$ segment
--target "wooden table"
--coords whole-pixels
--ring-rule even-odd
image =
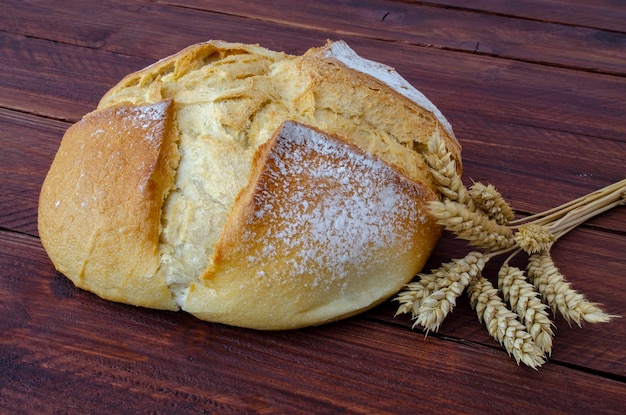
[[[494,184],[521,215],[543,211],[626,177],[626,6],[618,1],[523,0],[516,2],[440,0],[409,2],[377,0],[300,2],[283,0],[269,2],[177,0],[165,1],[2,1],[0,13],[0,414],[88,414],[281,413],[620,413],[626,405],[626,318],[579,328],[557,319],[554,351],[548,363],[537,371],[516,364],[481,325],[464,296],[437,334],[415,331],[408,316],[394,317],[397,304],[390,301],[362,315],[325,326],[282,332],[254,331],[203,322],[183,313],[153,311],[109,302],[77,289],[53,268],[37,237],[37,205],[40,186],[66,128],[95,107],[100,97],[123,76],[187,46],[210,38],[258,44],[297,55],[330,39],[344,39],[362,56],[392,65],[441,109],[451,122],[464,149],[465,178]],[[574,286],[611,314],[626,315],[626,207],[601,215],[559,241],[554,250],[555,261]],[[464,254],[467,246],[446,233],[429,262],[428,268]]]

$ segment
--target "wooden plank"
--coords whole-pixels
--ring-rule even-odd
[[[142,25],[141,31],[151,31],[150,27],[158,24],[159,31],[155,35],[161,48],[175,37],[172,18],[165,22],[162,16],[187,15],[184,34],[188,38],[205,26],[202,21],[227,19],[214,13],[221,13],[254,19],[257,27],[260,19],[283,26],[283,30],[305,28],[323,32],[330,37],[354,36],[483,54],[499,57],[622,75],[626,74],[626,51],[623,47],[626,35],[593,28],[556,24],[464,10],[451,10],[429,5],[382,0],[352,1],[323,1],[303,3],[298,7],[290,7],[291,1],[260,2],[251,8],[247,3],[191,0],[167,1],[162,5],[137,3],[133,8],[117,2],[98,6],[90,15],[87,9],[95,6],[80,1],[64,2],[64,9],[43,1],[15,2],[9,5],[0,26],[12,32],[41,37],[53,34],[61,41],[124,53],[128,46],[133,44],[131,38],[141,33],[132,23],[141,15]],[[15,24],[25,17],[30,25]],[[65,24],[50,27],[52,21]],[[238,27],[251,25],[242,21]],[[228,29],[222,33],[231,36]],[[181,7],[167,7],[174,4]],[[144,47],[152,47],[143,42]],[[163,32],[168,34],[164,40]]]
[[[62,135],[69,124],[62,122],[13,111],[6,110],[0,108],[0,140],[2,147],[0,154],[0,186],[2,190],[0,194],[0,228],[10,229],[19,232],[37,235],[37,213],[38,197],[42,183],[58,147]]]
[[[450,112],[448,115],[463,146],[464,176],[467,187],[474,181],[481,181],[495,185],[513,208],[520,213],[538,213],[575,199],[625,178],[626,143],[622,141],[602,140],[593,137],[509,123],[473,115]],[[623,209],[616,209],[588,223],[626,233],[626,222]]]
[[[146,59],[129,57],[110,53],[103,53],[85,48],[65,45],[46,40],[36,39],[0,32],[0,53],[3,58],[0,62],[0,71],[7,76],[0,77],[0,107],[9,108],[57,119],[75,121],[84,114],[93,110],[102,95],[117,81],[130,71],[138,70],[154,61]]]
[[[195,0],[161,0],[162,3],[256,19],[261,19],[282,25],[305,27],[332,33],[336,36],[348,35],[395,42],[399,41],[423,46],[483,54],[504,58],[622,75],[626,74],[626,50],[623,46],[626,41],[626,33],[618,33],[587,27],[577,27],[542,21],[534,21],[489,13],[479,13],[462,8],[454,10],[439,8],[427,3],[412,3],[383,0],[349,1],[320,1],[304,3],[299,7],[290,7],[291,2],[287,0],[257,3],[254,7],[234,2]],[[612,7],[617,11],[619,16],[620,7]],[[626,29],[622,20],[622,32]]]
[[[365,56],[394,66],[445,110],[467,110],[488,116],[506,117],[505,121],[541,126],[545,128],[592,134],[624,141],[626,126],[617,121],[626,110],[626,104],[621,98],[626,88],[625,78],[587,75],[572,71],[538,67],[528,64],[505,62],[483,57],[429,50],[398,44],[391,48],[384,42],[348,38],[350,42]],[[168,42],[159,43],[157,52],[149,40],[163,31],[163,21],[154,22],[152,27],[148,19],[144,28],[146,37],[112,44],[113,49],[124,47],[124,52],[159,57],[176,51],[186,45],[190,38],[171,41],[178,46],[168,47]],[[219,33],[228,33],[234,27],[238,28],[235,40],[254,42],[263,39],[285,39],[285,34],[278,36],[281,27],[256,23],[251,31],[240,18],[222,22],[220,15],[210,27],[222,29]],[[317,37],[323,43],[324,34],[309,31],[295,30],[289,36],[290,41],[281,45],[289,52],[314,44]],[[28,74],[16,80],[7,79],[7,97],[21,96],[9,89],[12,84],[28,91],[33,83],[27,83],[34,74]],[[100,62],[97,67],[112,68],[112,72],[125,74],[141,65],[126,66],[116,57],[114,63]],[[6,65],[9,69],[29,64],[29,59],[22,63],[9,58],[20,59],[28,54],[7,53]],[[56,90],[78,92],[80,84],[70,89],[61,84],[51,94],[53,99],[59,100]],[[85,78],[85,74],[102,73],[102,69],[86,71],[79,67],[74,79]],[[13,42],[4,50],[29,50]],[[71,49],[57,51],[63,57],[72,55]],[[260,25],[266,35],[260,38],[257,30]],[[111,85],[122,76],[111,75]],[[187,25],[193,28],[193,18]],[[206,27],[206,20],[201,24]]]
[[[264,46],[276,50],[282,50],[292,53],[302,53],[312,46],[321,45],[329,38],[327,33],[310,31],[305,28],[292,28],[259,22],[253,25],[247,20],[224,15],[179,7],[171,7],[139,1],[129,5],[123,1],[116,0],[105,3],[98,3],[70,0],[57,5],[44,0],[32,0],[25,2],[10,0],[5,11],[0,17],[0,30],[10,33],[60,42],[92,49],[98,49],[125,55],[145,57],[154,60],[170,55],[191,44],[216,39],[237,42],[256,43],[262,41]]]
[[[543,11],[530,0],[504,5],[485,0],[453,7],[434,7],[434,2],[407,4],[386,1],[334,2],[309,24],[301,13],[318,5],[284,7],[283,17],[271,21],[261,13],[240,13],[243,17],[148,2],[21,2],[7,1],[0,16],[0,144],[0,311],[8,317],[0,320],[0,413],[194,413],[203,412],[346,413],[621,413],[626,402],[625,319],[573,329],[559,319],[554,353],[549,363],[537,372],[515,364],[478,323],[464,296],[438,335],[411,331],[409,319],[393,318],[396,304],[387,302],[371,311],[339,323],[287,332],[259,332],[203,322],[183,313],[161,312],[107,302],[78,289],[55,271],[36,237],[36,203],[40,184],[65,127],[93,108],[102,94],[121,77],[191,43],[213,38],[254,43],[297,54],[334,36],[345,38],[361,55],[393,65],[442,109],[452,122],[464,146],[465,176],[496,184],[514,206],[524,213],[548,208],[624,176],[626,129],[624,124],[626,77],[587,72],[616,63],[604,53],[612,47],[623,53],[623,29],[610,27],[612,19],[622,26],[623,10],[608,0],[555,7],[564,0],[543,0]],[[553,251],[557,264],[572,283],[593,301],[603,302],[610,313],[624,315],[625,209],[620,207],[561,240]],[[601,64],[582,71],[524,63],[511,56],[532,50],[551,59],[587,59],[596,53]],[[468,252],[464,244],[446,234],[429,261],[429,267]],[[554,44],[565,45],[561,52],[530,44],[515,48],[514,30],[527,40],[535,30],[550,32]],[[471,45],[456,45],[462,33],[484,36],[491,57],[470,54]],[[472,16],[474,22],[503,22],[503,30],[488,30],[446,17]],[[378,4],[407,12],[386,14],[380,23],[368,25],[383,11]],[[331,13],[349,10],[359,17],[347,22]],[[423,28],[409,24],[418,22],[413,10],[425,11]],[[434,22],[456,21],[445,34]],[[586,43],[598,50],[568,50]],[[445,49],[422,47],[431,39]],[[228,10],[241,10],[243,2],[232,2]],[[491,263],[485,274],[492,278],[496,265]],[[590,14],[582,23],[572,20]],[[552,30],[562,27],[564,36]]]
[[[433,101],[444,113],[459,112],[469,115],[488,117],[504,123],[512,123],[624,141],[626,136],[626,127],[616,125],[620,116],[626,109],[626,104],[619,97],[626,88],[625,78],[585,73],[563,69],[545,67],[519,62],[504,62],[500,60],[472,55],[458,54],[411,47],[397,44],[392,48],[377,47],[373,42],[359,39],[350,39],[354,49],[365,57],[377,59],[392,66],[409,81]]]
[[[492,184],[499,190],[514,209],[522,214],[535,213],[552,208],[621,179],[624,173],[623,159],[614,155],[626,153],[626,143],[556,132],[516,125],[499,123],[489,119],[453,114],[451,120],[458,126],[459,136],[464,147],[463,155],[465,169],[464,176],[467,186],[471,185],[471,180]],[[13,111],[0,109],[0,139],[4,149],[0,154],[0,183],[3,189],[0,199],[0,227],[36,236],[36,218],[39,190],[68,123]],[[626,232],[626,209],[620,208],[607,213],[589,223],[593,226],[617,232]],[[581,159],[578,151],[571,150],[585,147],[585,158]],[[497,154],[497,157],[485,157],[485,154]]]
[[[479,102],[485,93],[477,88],[461,99],[450,94],[459,88],[470,89],[464,80],[424,81],[423,76],[433,76],[429,70],[417,72],[407,67],[409,78],[430,96],[449,95],[449,100],[442,96],[436,100],[450,119],[463,145],[466,177],[495,184],[518,211],[535,213],[558,205],[624,177],[623,161],[626,156],[625,140],[604,140],[541,128],[509,123],[510,117],[502,121],[502,114],[490,116],[467,109],[467,101]],[[74,47],[44,41],[7,36],[8,50],[3,80],[10,91],[1,95],[2,105],[45,114],[49,117],[76,120],[95,107],[101,93],[126,72],[140,67],[149,61],[80,48],[81,58],[75,57],[79,50]],[[43,174],[51,160],[66,124],[60,124],[39,118],[26,119],[20,113],[2,112],[2,119],[6,127],[0,132],[7,147],[0,157],[4,160],[2,172],[6,190],[1,198],[1,206],[12,214],[3,216],[1,226],[34,234],[37,195]],[[60,61],[74,61],[93,68],[95,79],[73,82],[82,74],[52,63],[53,56]],[[624,231],[625,220],[611,212],[602,226]],[[592,123],[599,115],[588,116],[583,108],[578,114],[581,131],[586,123]],[[615,111],[606,121],[608,126],[625,128],[618,122],[622,113]],[[552,116],[562,118],[557,113],[565,98],[556,96],[551,102],[558,102]],[[40,163],[25,169],[21,160],[24,152],[31,152],[26,159],[30,163]],[[541,112],[530,108],[546,104],[538,99],[527,106],[532,113]],[[499,82],[500,94],[504,95],[508,84]],[[38,152],[44,139],[49,140],[45,151]],[[48,84],[53,72],[55,77],[55,85]],[[100,67],[112,68],[111,71],[95,71]],[[587,93],[594,94],[597,86],[593,86]],[[23,88],[31,88],[32,94],[25,93]],[[584,158],[579,151],[571,150],[584,148]],[[458,87],[446,88],[453,81]],[[489,111],[497,112],[497,107],[488,107]],[[498,153],[498,158],[484,156]],[[536,189],[542,189],[540,198]],[[58,91],[67,96],[59,97]]]
[[[378,60],[394,67],[414,85],[434,101],[445,114],[452,111],[494,118],[502,122],[508,122],[601,137],[621,141],[626,141],[626,126],[620,119],[626,111],[626,102],[622,99],[626,86],[626,78],[584,73],[523,63],[396,44],[390,49],[388,43],[347,37],[348,42],[364,57]],[[0,106],[19,109],[35,108],[37,113],[65,119],[75,119],[92,108],[102,94],[124,75],[153,61],[88,50],[78,59],[76,47],[56,43],[40,44],[41,40],[23,39],[0,33],[3,42],[1,47],[6,56],[1,67],[6,75],[0,80]],[[314,42],[315,36],[310,32],[299,32],[299,37],[286,49],[291,50]],[[260,40],[257,32],[240,30],[239,40],[254,42]],[[76,66],[46,64],[46,58],[55,55],[56,62],[75,61]],[[44,113],[46,104],[50,106],[49,114]],[[41,77],[43,82],[33,82]]]
[[[34,234],[36,230],[36,216],[38,189],[63,131],[67,124],[9,111],[0,111],[3,131],[2,141],[7,144],[6,150],[1,157],[6,157],[1,164],[4,168],[1,178],[9,196],[1,200],[2,211],[11,213],[0,216],[1,220],[0,226]],[[519,177],[513,177],[497,183],[502,183],[505,195],[511,194],[513,204],[525,200],[534,209],[543,202],[545,197],[539,197],[535,186],[519,187],[520,191],[526,191],[520,195],[509,193],[513,190],[506,186],[514,186],[528,174],[522,171]],[[619,258],[614,256],[626,248],[620,248],[624,238],[607,241],[605,235],[592,233],[591,238],[587,238],[591,243],[609,251],[598,256],[604,264],[619,264]],[[502,176],[497,163],[494,169],[485,171],[480,160],[470,155],[469,167],[470,177],[478,178],[491,177],[496,179]],[[546,186],[542,192],[551,195],[557,199],[563,198],[561,186],[568,182],[560,176],[556,167],[554,177],[545,180]],[[556,142],[548,147],[556,153],[555,161],[557,167],[561,158],[560,153],[569,148],[577,148],[585,137],[573,137],[579,141],[560,143]],[[449,242],[444,239],[444,244],[435,251],[433,261],[446,261],[450,259],[453,251]],[[606,225],[623,226],[625,209],[613,211],[613,220]],[[579,264],[582,275],[593,275],[594,268],[588,265],[593,264],[602,269],[597,262],[592,262],[590,257],[589,262],[585,261]],[[606,171],[619,172],[621,165],[619,159],[614,166],[605,166]],[[598,293],[599,297],[606,296],[614,299],[614,293],[620,291],[613,288],[607,292]],[[622,275],[624,270],[619,268],[607,270],[607,275]],[[580,190],[580,183],[576,183],[571,187]],[[595,287],[582,292],[595,293]],[[609,354],[606,358],[595,363],[610,361]],[[469,323],[476,322],[470,312]],[[458,249],[458,256],[463,256],[465,251]],[[616,309],[615,314],[624,314],[623,310]],[[472,150],[468,154],[480,154],[480,152]],[[503,150],[487,150],[487,152],[497,151],[501,155]],[[468,321],[462,320],[461,327],[465,326]],[[575,259],[585,258],[576,253]],[[510,151],[514,156],[519,150]],[[570,162],[566,158],[564,167]],[[589,151],[588,156],[593,156],[593,152]],[[596,158],[601,158],[605,156],[601,154]],[[394,315],[390,310],[388,316]],[[617,342],[622,341],[618,335]],[[495,147],[502,144],[496,142]],[[515,169],[523,168],[523,164]],[[518,159],[511,162],[519,163]],[[525,135],[523,130],[519,135]],[[478,171],[478,175],[471,174]],[[29,161],[25,166],[24,161]],[[480,337],[485,337],[483,332]]]
[[[624,33],[626,29],[624,22],[626,21],[626,9],[620,0],[596,0],[591,2],[583,0],[520,0],[513,2],[505,2],[497,0],[477,0],[470,3],[463,0],[429,0],[429,4],[438,4],[445,7],[456,7],[481,13],[485,12],[536,20],[545,21],[590,28],[595,28]]]
[[[618,414],[626,400],[626,388],[622,382],[555,364],[549,364],[537,372],[516,365],[502,352],[470,342],[452,341],[431,337],[425,340],[391,325],[354,318],[339,323],[295,331],[275,332],[252,331],[203,322],[184,314],[141,309],[108,302],[75,288],[64,278],[54,273],[38,241],[31,237],[0,231],[0,308],[12,318],[0,320],[0,400],[8,413],[68,411],[74,408],[93,413],[106,408],[110,412],[166,412],[187,413],[202,411],[317,413],[321,412],[394,413],[424,412],[451,413],[469,412],[528,413],[534,412]]]

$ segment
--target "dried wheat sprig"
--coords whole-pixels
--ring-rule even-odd
[[[445,318],[453,309],[456,304],[456,300],[463,292],[471,280],[481,273],[484,267],[486,262],[483,256],[480,252],[471,252],[461,259],[454,259],[448,268],[444,279],[439,281],[439,287],[423,299],[419,308],[415,314],[415,325],[421,325],[428,331],[437,331]]]
[[[421,304],[423,299],[429,295],[432,291],[428,288],[428,284],[424,283],[422,279],[405,285],[405,289],[399,293],[397,295],[393,300],[400,303],[396,315],[410,313],[415,315]]]
[[[395,315],[402,314],[411,313],[414,319],[417,315],[417,311],[420,307],[423,300],[433,292],[440,288],[445,281],[450,268],[454,267],[454,260],[449,262],[444,263],[438,268],[431,270],[431,273],[421,273],[417,275],[418,280],[409,283],[405,285],[405,289],[398,294],[393,301],[398,301],[400,305]]]
[[[591,213],[594,217],[599,206],[604,206],[611,205],[611,208],[626,203],[626,178],[610,185],[581,197],[546,211],[510,222],[509,225],[517,225],[530,222],[541,225],[546,225],[557,222],[571,211],[581,208],[587,213]]]
[[[501,225],[490,219],[482,211],[475,211],[460,203],[444,199],[443,201],[431,201],[428,206],[430,213],[437,219],[438,223],[442,225],[448,230],[456,234],[459,238],[467,240],[470,244],[484,249],[488,251],[509,248],[515,244],[513,231],[508,227]]]
[[[504,226],[514,219],[514,211],[492,184],[485,185],[480,182],[474,182],[469,191],[470,196],[476,207],[484,212],[497,223]]]
[[[552,350],[553,339],[554,333],[552,329],[553,324],[546,310],[547,306],[541,302],[539,295],[534,286],[527,281],[523,271],[516,267],[510,266],[506,261],[500,269],[498,275],[499,288],[502,293],[504,300],[510,304],[512,310],[517,314],[536,344],[545,354],[550,355]]]
[[[536,223],[527,223],[520,226],[514,236],[515,241],[523,250],[529,254],[536,253],[549,248],[556,239],[555,235],[549,230],[548,226],[535,224]]]
[[[480,274],[469,283],[467,290],[471,306],[476,312],[480,321],[485,324],[490,335],[506,348],[508,353],[513,356],[518,364],[521,362],[535,369],[545,363],[545,356],[541,349],[537,346],[523,324],[517,319],[517,315],[508,309],[491,283]]]
[[[444,263],[436,269],[432,269],[430,273],[421,273],[417,275],[418,280],[409,283],[405,285],[405,289],[398,294],[393,300],[401,303],[396,314],[400,314],[411,313],[413,319],[417,318],[417,313],[424,298],[428,297],[431,293],[437,290],[446,284],[451,268],[458,267],[456,258],[451,261]]]
[[[444,197],[452,201],[456,201],[467,206],[470,210],[474,209],[473,202],[467,189],[463,183],[462,178],[458,173],[456,163],[453,159],[444,142],[438,134],[433,134],[428,143],[428,153],[424,155],[427,166],[437,185],[438,189]]]
[[[568,323],[575,322],[578,326],[582,326],[583,320],[590,323],[607,322],[612,318],[617,317],[608,314],[599,308],[597,303],[592,303],[587,300],[584,295],[573,289],[571,285],[559,271],[555,265],[548,250],[545,250],[530,256],[527,268],[527,272],[528,276],[551,309],[554,315],[558,311],[565,319]]]
[[[545,355],[551,353],[553,333],[552,324],[547,314],[545,305],[539,301],[539,295],[525,279],[522,270],[508,266],[509,259],[523,250],[530,255],[528,274],[554,313],[561,312],[568,322],[604,322],[612,318],[571,288],[556,268],[545,267],[538,260],[544,252],[549,256],[549,249],[556,240],[591,217],[626,202],[626,179],[581,198],[545,212],[515,221],[514,212],[494,187],[475,183],[469,190],[464,186],[455,161],[440,137],[434,134],[428,144],[428,151],[423,157],[443,201],[429,203],[430,213],[448,230],[454,232],[457,236],[486,251],[467,254],[481,256],[482,265],[468,272],[459,270],[459,260],[454,260],[427,274],[420,274],[420,280],[409,284],[396,298],[400,305],[396,314],[411,313],[416,325],[422,325],[428,330],[437,330],[454,306],[459,295],[466,289],[473,307],[491,335],[519,362],[538,369],[545,361]],[[485,264],[490,258],[514,251],[504,263],[500,278],[500,287],[511,306],[519,315],[508,309],[490,282],[480,275]]]

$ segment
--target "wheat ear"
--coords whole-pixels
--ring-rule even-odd
[[[547,226],[533,223],[527,223],[518,227],[518,231],[513,235],[516,242],[526,253],[531,254],[546,250],[551,246],[556,239],[556,236],[551,232]]]
[[[433,292],[439,289],[445,282],[450,268],[454,266],[454,261],[444,263],[438,268],[434,269],[429,273],[421,273],[417,275],[418,280],[406,284],[404,290],[399,293],[393,300],[401,303],[395,315],[401,314],[411,313],[413,319],[417,318],[417,313],[422,303],[423,299],[427,297]]]
[[[505,249],[510,247],[515,244],[514,234],[512,230],[506,226],[500,225],[486,216],[483,212],[475,211],[460,203],[444,199],[443,201],[433,201],[428,204],[430,213],[437,219],[438,223],[442,225],[448,230],[456,234],[459,238],[467,240],[471,245],[479,247],[489,251],[497,249]]]
[[[505,347],[508,353],[513,356],[518,364],[521,362],[530,367],[536,369],[542,365],[545,361],[544,353],[534,342],[531,335],[527,332],[525,326],[517,319],[517,315],[508,309],[491,283],[480,274],[470,282],[467,290],[471,305],[475,310],[480,321],[485,324],[490,335]]]
[[[492,184],[485,185],[480,182],[474,182],[469,191],[470,196],[473,201],[475,206],[486,214],[490,218],[500,225],[505,225],[515,218],[513,209],[510,206]]]
[[[438,134],[433,134],[428,143],[428,153],[423,156],[425,160],[429,171],[434,179],[438,189],[445,198],[467,205],[470,210],[474,210],[473,202],[467,189],[462,182],[462,178],[457,171],[456,162],[452,159],[452,155],[447,149],[445,144]]]
[[[445,318],[453,309],[456,304],[456,300],[463,292],[471,280],[477,276],[481,272],[484,267],[486,262],[482,254],[478,252],[470,252],[464,258],[453,260],[446,268],[445,277],[439,281],[438,288],[425,296],[415,314],[416,321],[414,325],[421,325],[428,331],[437,331]]]
[[[415,316],[424,298],[428,296],[433,291],[428,287],[428,283],[421,279],[418,281],[412,282],[406,285],[404,290],[397,294],[394,300],[400,303],[396,315],[410,313]],[[425,274],[421,274],[417,276],[420,277]]]
[[[505,262],[499,271],[498,276],[499,288],[502,293],[504,300],[510,304],[511,308],[518,316],[520,320],[524,325],[538,347],[547,355],[551,355],[554,333],[552,329],[553,324],[549,317],[546,304],[542,303],[538,292],[535,291],[535,287],[527,281],[523,271],[521,269],[509,265]]]
[[[559,272],[552,259],[549,250],[545,250],[531,255],[529,259],[527,270],[529,277],[542,296],[544,300],[550,307],[555,315],[557,311],[565,318],[568,323],[575,322],[578,326],[582,326],[583,321],[590,323],[607,322],[613,317],[618,317],[609,315],[599,308],[597,303],[592,303],[587,300],[584,295],[578,292],[572,288],[570,283],[566,281],[565,276]]]
[[[416,325],[422,325],[428,330],[437,330],[455,306],[458,297],[465,289],[480,321],[484,322],[490,335],[500,342],[516,360],[536,369],[545,362],[545,357],[551,353],[554,333],[545,305],[539,300],[539,295],[555,313],[559,311],[568,322],[605,322],[616,316],[610,316],[573,289],[554,265],[549,254],[550,247],[561,237],[591,217],[617,206],[626,204],[626,179],[556,208],[519,220],[514,220],[514,212],[494,186],[474,183],[469,190],[464,186],[455,161],[438,134],[433,134],[423,157],[437,189],[442,194],[442,201],[431,202],[428,207],[432,216],[448,230],[486,252],[472,252],[462,259],[448,262],[428,274],[419,274],[419,281],[407,284],[394,300],[400,303],[396,314],[411,313]],[[499,287],[514,311],[509,310],[489,281],[482,276],[484,265],[493,257],[513,252],[504,263],[499,274]],[[508,265],[509,259],[523,251],[529,255],[527,274],[534,286],[527,282],[522,270]]]

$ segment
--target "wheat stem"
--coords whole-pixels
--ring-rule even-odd
[[[616,200],[621,204],[624,204],[626,197],[626,178],[610,185],[569,202],[555,208],[550,209],[543,212],[510,222],[509,225],[514,226],[525,223],[532,222],[541,225],[547,225],[560,219],[569,212],[581,207],[589,206],[594,202],[600,200],[599,205],[605,204],[609,204]],[[593,210],[599,208],[595,204]]]

